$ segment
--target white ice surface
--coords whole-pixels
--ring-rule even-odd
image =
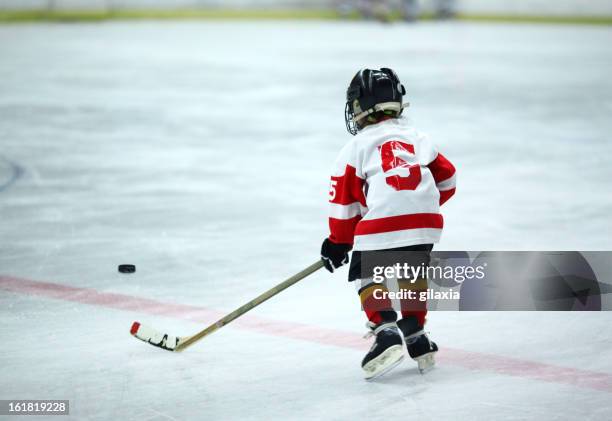
[[[0,26],[0,275],[47,282],[228,311],[314,261],[326,229],[327,172],[347,136],[342,118],[344,91],[355,70],[363,66],[395,68],[407,87],[410,119],[433,138],[459,169],[458,195],[444,207],[446,229],[439,249],[610,250],[612,94],[612,28],[600,27],[458,24],[454,23],[382,26],[368,23],[216,23],[124,23]],[[178,334],[190,334],[202,326],[184,320],[5,291],[0,287],[1,365],[0,398],[71,399],[73,419],[394,419],[606,419],[612,409],[610,392],[443,364],[424,377],[408,362],[376,383],[362,382],[359,364],[363,351],[228,326],[181,355],[159,351],[129,337],[128,328],[137,319]],[[612,317],[607,313],[439,313],[430,314],[428,328],[441,346],[612,374]],[[362,334],[364,318],[344,270],[333,276],[320,272],[255,310],[254,316]],[[135,263],[138,271],[129,277],[115,272],[118,263]],[[23,174],[10,184],[17,167]]]

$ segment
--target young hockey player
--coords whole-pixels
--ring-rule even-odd
[[[321,255],[326,268],[331,272],[349,261],[348,252],[353,250],[348,280],[355,283],[368,321],[368,326],[376,340],[361,364],[366,378],[371,379],[391,369],[403,359],[402,335],[405,340],[409,356],[416,360],[422,372],[434,365],[433,357],[438,348],[428,337],[424,330],[427,309],[425,303],[401,302],[401,319],[397,322],[397,314],[390,301],[383,293],[388,291],[386,284],[373,281],[373,265],[382,262],[408,263],[412,266],[427,265],[433,244],[439,241],[443,225],[439,207],[455,193],[455,168],[435,147],[428,139],[401,119],[405,89],[392,69],[382,68],[378,70],[365,69],[358,72],[348,86],[345,113],[346,128],[355,137],[344,146],[337,159],[330,186],[330,206],[329,223],[331,234],[322,244]],[[425,279],[399,279],[400,287],[427,289]]]

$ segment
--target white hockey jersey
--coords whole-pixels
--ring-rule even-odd
[[[390,119],[364,128],[340,151],[331,179],[329,224],[331,233],[329,238],[333,243],[353,244],[353,250],[376,250],[439,242],[443,226],[443,218],[440,212],[440,205],[447,201],[455,192],[455,168],[443,155],[439,153],[429,139],[411,127],[402,119]]]

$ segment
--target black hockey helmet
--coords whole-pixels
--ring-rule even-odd
[[[347,90],[347,94],[345,110],[345,121],[347,129],[352,135],[356,135],[363,126],[359,122],[372,114],[380,112],[398,117],[405,106],[402,101],[403,96],[406,92],[404,87],[400,82],[396,74],[392,69],[386,68],[381,68],[380,70],[366,69],[360,70],[353,78]]]

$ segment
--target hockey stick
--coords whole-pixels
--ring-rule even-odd
[[[180,352],[206,336],[214,332],[259,305],[291,286],[313,273],[324,266],[323,261],[320,260],[272,288],[223,317],[216,322],[201,331],[189,336],[179,337],[160,332],[150,327],[141,325],[138,321],[133,322],[130,332],[134,337],[155,346],[173,352]]]

